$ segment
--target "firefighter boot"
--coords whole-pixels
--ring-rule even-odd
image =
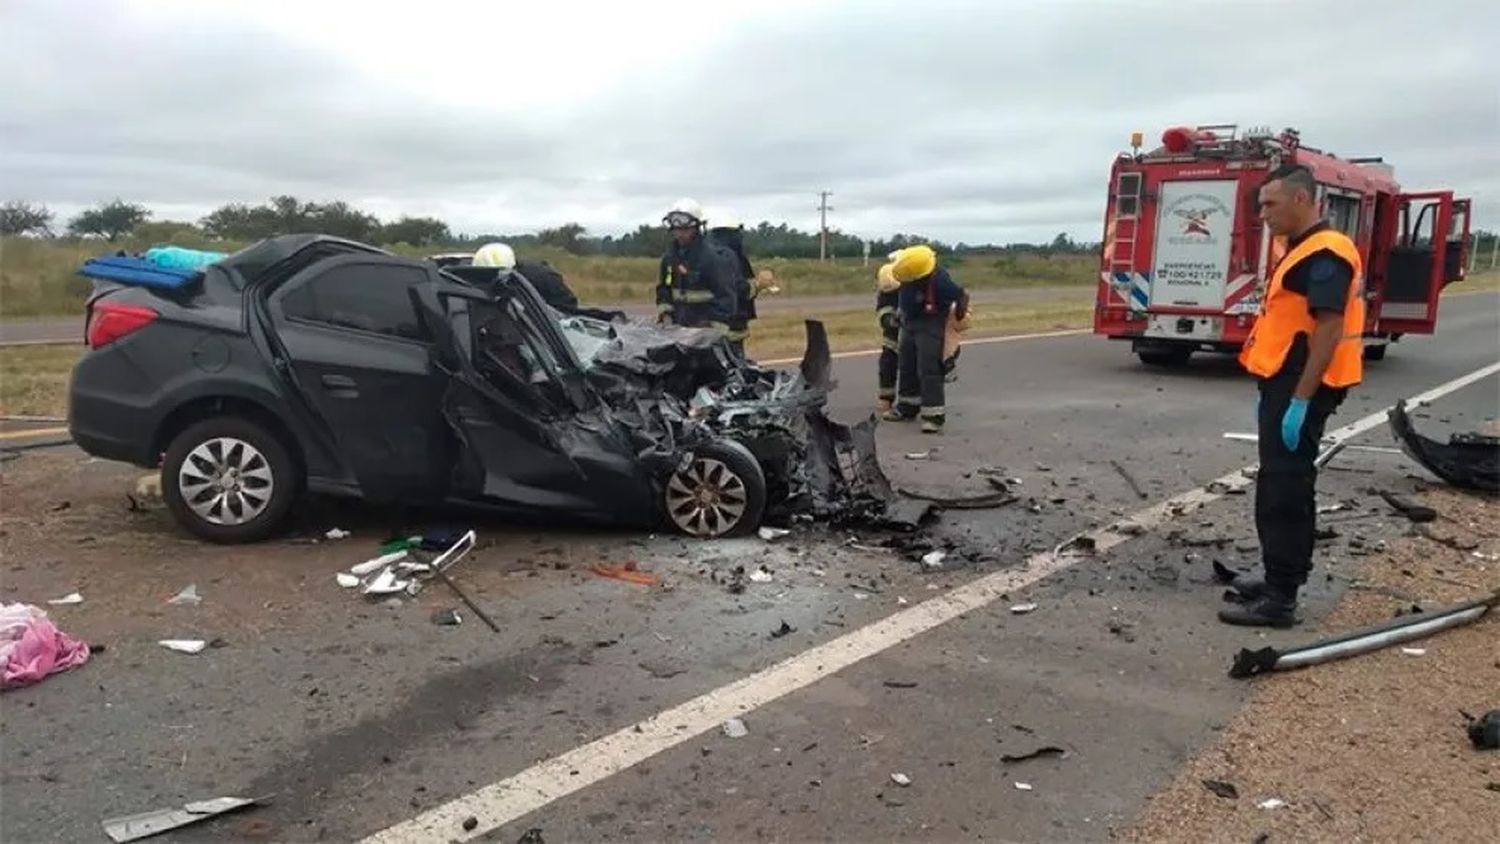
[[[1237,578],[1230,586],[1231,597],[1225,598],[1234,602],[1248,604],[1255,603],[1265,596],[1269,589],[1265,581],[1259,578]]]
[[[1253,602],[1222,610],[1218,614],[1219,619],[1224,623],[1238,626],[1288,628],[1300,622],[1296,615],[1296,602],[1295,593],[1289,594],[1268,586],[1260,598]]]
[[[941,415],[929,415],[923,414],[921,424],[921,431],[925,434],[938,434],[942,433],[945,422],[945,416]]]

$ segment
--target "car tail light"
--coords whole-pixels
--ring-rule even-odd
[[[87,328],[87,343],[90,348],[98,349],[137,331],[153,322],[160,315],[155,311],[146,307],[130,305],[101,303],[94,306],[91,310]]]

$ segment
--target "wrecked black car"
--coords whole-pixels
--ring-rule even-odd
[[[88,303],[87,352],[73,372],[69,425],[76,443],[91,455],[161,469],[163,498],[179,524],[204,539],[229,544],[272,536],[303,492],[353,496],[377,503],[477,505],[522,518],[547,517],[638,527],[668,526],[699,538],[746,534],[768,519],[833,518],[880,506],[890,491],[875,456],[873,420],[850,428],[823,414],[831,384],[828,344],[820,323],[809,322],[807,354],[799,370],[772,370],[746,363],[713,333],[552,310],[519,275],[477,286],[431,263],[401,258],[369,246],[324,235],[274,237],[196,270],[178,270],[126,255],[91,260],[79,272],[96,280]]]

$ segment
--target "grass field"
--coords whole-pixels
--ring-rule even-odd
[[[70,370],[84,351],[79,345],[59,346],[29,346],[0,348],[0,415],[66,416],[66,389]],[[1088,326],[1092,317],[1092,301],[1083,297],[1034,301],[1001,309],[975,308],[969,338]],[[756,359],[767,360],[801,357],[805,335],[802,315],[777,312],[755,322],[749,350]],[[872,311],[862,309],[817,314],[825,323],[835,353],[875,348],[880,340]]]
[[[0,238],[0,320],[79,313],[93,284],[75,273],[85,260],[113,250],[108,243],[70,239]],[[995,254],[958,255],[946,262],[957,278],[969,289],[1073,285],[1089,286],[1095,282],[1097,261],[1090,255]],[[564,274],[576,294],[587,303],[603,305],[652,302],[658,260],[653,258],[579,257],[557,250],[542,250],[522,257],[547,259]],[[831,262],[756,257],[755,268],[772,270],[780,280],[784,295],[790,297],[872,293],[876,261],[867,267],[855,259]],[[446,251],[440,248],[419,249],[399,245],[391,251],[417,256]],[[232,251],[243,244],[195,242],[182,245]],[[133,252],[154,244],[126,239],[113,246]]]

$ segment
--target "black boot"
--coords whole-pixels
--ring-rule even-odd
[[[1289,595],[1279,590],[1267,586],[1259,598],[1247,603],[1219,611],[1218,616],[1223,623],[1239,626],[1289,628],[1300,622],[1296,615],[1296,601],[1295,594]]]
[[[1226,593],[1225,600],[1237,603],[1255,603],[1265,596],[1268,590],[1266,582],[1260,578],[1242,578],[1236,578]]]

